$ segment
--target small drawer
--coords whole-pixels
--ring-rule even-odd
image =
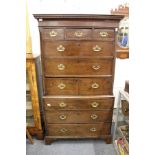
[[[43,98],[44,104],[45,111],[46,110],[94,110],[109,109],[113,109],[114,99],[114,97],[95,97],[90,99],[90,97],[81,97],[65,98],[57,98],[49,97],[51,98],[45,97]]]
[[[71,111],[45,111],[45,116],[47,124],[48,123],[89,123],[106,122],[111,122],[112,120],[112,116],[113,110],[104,110],[100,111],[102,110],[96,111],[98,110],[88,111],[84,111],[86,110],[80,111],[73,111],[69,110]]]
[[[102,94],[107,95],[112,95],[113,84],[112,84],[113,82],[111,77],[106,77],[108,78],[80,78],[78,84],[79,82],[79,95],[104,95]]]
[[[64,38],[64,29],[42,29],[41,32],[41,39],[58,40],[63,40]]]
[[[97,137],[108,134],[107,135],[111,133],[111,123],[99,123],[97,124],[47,124],[47,132],[48,136],[70,136],[87,137]]]
[[[51,41],[47,41],[43,43],[42,47],[43,51],[43,55],[47,57],[48,56],[57,56],[61,57],[66,56],[91,56],[95,57],[96,56],[113,56],[114,54],[114,47],[115,43],[111,41],[103,41],[105,42],[99,41],[79,41],[61,41],[53,42]]]
[[[112,74],[113,63],[113,59],[96,59],[98,58],[90,59],[85,58],[75,59],[77,58],[69,59],[62,59],[57,58],[53,59],[52,58],[50,59],[45,59],[44,64],[45,67],[44,68],[45,75],[46,77],[59,76],[63,77],[67,76],[78,75],[78,76],[80,75],[84,76],[85,75],[112,75],[113,73]]]
[[[92,38],[92,30],[90,29],[65,29],[65,40],[91,40]]]
[[[93,32],[93,39],[96,40],[114,40],[114,30],[110,29],[112,30],[108,29],[94,29]]]
[[[72,79],[68,78],[46,78],[45,81],[45,91],[46,95],[77,95],[78,93],[78,83],[76,79],[70,78]]]

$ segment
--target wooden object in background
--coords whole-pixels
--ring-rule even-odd
[[[38,93],[37,78],[36,68],[36,64],[40,57],[32,54],[26,54],[26,66],[27,82],[26,84],[27,88],[26,93],[27,91],[27,100],[26,104],[27,120],[26,125],[27,123],[27,128],[29,131],[31,135],[37,135],[38,140],[39,139],[43,139],[43,134],[41,120],[40,110],[39,99]]]
[[[29,20],[28,7],[26,2],[26,53],[27,53],[31,54],[32,52],[32,46],[31,37],[29,24]]]
[[[32,137],[29,132],[27,128],[26,129],[26,136],[28,137],[30,144],[34,144]]]
[[[111,143],[111,127],[114,101],[113,90],[113,85],[115,66],[115,27],[117,29],[119,22],[124,16],[104,15],[61,15],[39,14],[33,16],[38,20],[39,24],[42,66],[43,75],[44,105],[44,114],[46,129],[45,143],[50,144],[54,139],[65,138],[103,138],[107,143]]]
[[[111,14],[114,15],[123,15],[124,17],[125,18],[121,21],[128,19],[129,17],[129,8],[128,4],[124,4],[126,5],[119,5],[119,7],[114,9],[111,9]],[[124,48],[119,45],[118,46],[117,40],[117,36],[116,39],[116,57],[122,59],[130,58],[129,57],[129,47]],[[127,27],[123,27],[124,29]],[[128,30],[123,30],[126,31]],[[129,25],[128,26],[129,28]]]

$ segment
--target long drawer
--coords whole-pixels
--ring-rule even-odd
[[[113,110],[102,110],[86,111],[87,110],[79,111],[81,110],[77,111],[70,111],[72,110],[66,111],[60,111],[56,110],[58,111],[45,111],[45,118],[47,123],[89,123],[106,122],[111,122],[112,120],[112,116]]]
[[[111,77],[108,77],[104,78],[45,78],[45,82],[44,80],[45,86],[45,95],[104,95],[112,95],[113,82]]]
[[[113,69],[112,71],[113,65],[113,59],[93,59],[95,58],[88,59],[84,58],[78,59],[71,58],[73,59],[62,59],[64,58],[58,59],[54,59],[50,58],[52,59],[45,59],[44,62],[44,68],[45,76],[49,77],[56,76],[61,76],[65,77],[67,75],[112,75],[113,73]]]
[[[77,97],[67,98],[45,97],[43,99],[44,105],[44,109],[47,110],[96,110],[109,109],[113,109],[114,99],[114,97],[96,97],[92,98],[88,97],[81,97],[75,98]]]
[[[111,130],[111,123],[98,123],[94,124],[47,124],[47,135],[52,136],[71,136],[88,137],[86,136],[94,137],[103,135],[110,134]]]
[[[42,50],[43,48],[43,54],[45,57],[50,56],[57,56],[61,57],[66,56],[101,56],[113,56],[114,54],[114,42],[108,41],[100,42],[102,41],[80,41],[59,41],[55,42],[49,41],[45,41],[47,42],[43,42]]]

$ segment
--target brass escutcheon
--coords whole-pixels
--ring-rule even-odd
[[[100,65],[94,65],[91,67],[95,70],[96,70],[100,69]]]
[[[65,47],[63,45],[59,45],[57,48],[57,51],[61,52],[65,51]]]
[[[59,107],[63,108],[67,106],[67,104],[63,102],[61,102],[60,104],[59,102]]]
[[[65,115],[61,115],[58,117],[62,120],[64,120],[68,117]]]
[[[65,128],[60,129],[61,133],[62,131],[63,133],[69,131]]]
[[[90,128],[91,133],[92,132],[96,132],[97,131],[96,128]]]
[[[65,84],[61,83],[58,85],[59,90],[60,89],[63,89],[67,86]]]
[[[99,117],[95,114],[92,114],[91,117],[93,120],[97,119]]]
[[[65,65],[64,64],[60,64],[56,67],[60,70],[64,70],[65,69]]]
[[[103,31],[101,33],[100,31],[100,36],[103,37],[107,37],[108,35],[108,33]]]
[[[83,36],[83,32],[77,31],[75,33],[76,38],[77,37],[82,37]]]
[[[94,108],[98,107],[99,105],[100,104],[96,102],[92,102],[94,103],[91,103],[91,106]]]
[[[95,89],[99,88],[99,84],[95,83],[93,83],[91,87],[94,89]]]
[[[57,32],[52,30],[49,34],[52,38],[53,37],[57,36]]]
[[[93,48],[94,53],[95,52],[98,52],[102,50],[100,46],[99,45],[95,45]]]

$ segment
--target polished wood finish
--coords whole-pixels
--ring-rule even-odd
[[[114,54],[114,42],[110,41],[103,41],[105,42],[99,41],[82,41],[84,42],[76,41],[69,41],[71,42],[65,41],[59,41],[53,42],[50,40],[46,40],[48,41],[43,40],[42,44],[43,54],[44,57],[61,57],[63,58],[65,56],[74,56],[78,57],[83,56],[81,57],[86,56],[101,57],[107,56],[112,57]],[[95,51],[94,50],[97,45],[100,49],[101,50]]]
[[[47,123],[86,123],[90,122],[88,123],[106,122],[111,122],[112,120],[112,110],[101,110],[103,111],[99,110],[87,111],[86,110],[80,111],[74,111],[68,110],[70,111],[65,110],[67,111],[46,111],[45,116]]]
[[[61,76],[65,77],[65,75],[83,75],[81,76],[88,75],[112,75],[113,59],[91,59],[86,58],[76,59],[78,58],[66,59],[55,58],[53,59],[45,59],[44,61],[45,67],[44,65],[45,76],[50,77],[52,77],[52,75],[57,75],[57,76],[61,75]]]
[[[89,98],[91,97],[83,98],[85,97],[75,98],[55,98],[51,97],[49,98],[44,98],[44,106],[45,110],[94,110],[109,109],[113,109],[113,105],[114,99],[113,97],[109,97],[107,98],[103,97],[99,98],[100,97],[95,97],[92,99]]]
[[[38,20],[39,26],[41,49],[43,80],[43,89],[44,114],[46,129],[45,143],[50,144],[54,139],[81,138],[103,138],[108,143],[110,143],[111,137],[111,127],[114,101],[113,90],[113,85],[115,65],[115,31],[122,16],[96,15],[61,15],[39,14],[33,16]]]
[[[45,94],[48,95],[101,95],[104,93],[105,95],[112,94],[112,78],[46,78],[45,83]]]
[[[84,136],[96,137],[107,134],[110,134],[111,124],[112,123],[97,123],[95,124],[49,124],[48,127],[48,135],[55,136],[81,136],[86,137]]]
[[[30,89],[32,104],[33,109],[34,125],[35,125],[34,127],[28,126],[27,127],[27,128],[29,131],[31,135],[36,135],[38,139],[43,139],[43,134],[41,118],[39,102],[38,89],[37,83],[36,68],[36,62],[38,58],[39,60],[39,56],[38,55],[30,54],[26,54],[26,72],[27,70],[30,85]]]

